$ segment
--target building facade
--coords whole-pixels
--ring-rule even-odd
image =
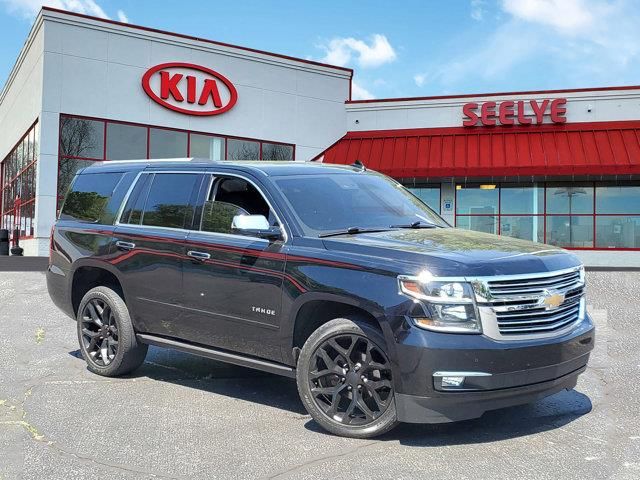
[[[18,229],[26,255],[47,255],[50,230],[60,201],[76,171],[92,162],[125,159],[200,157],[216,159],[312,160],[348,164],[357,160],[402,182],[455,226],[572,248],[589,265],[640,267],[640,87],[625,87],[357,101],[350,100],[352,70],[227,44],[44,8],[38,17],[0,97],[1,228]]]

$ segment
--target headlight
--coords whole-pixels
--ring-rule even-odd
[[[474,300],[473,290],[470,283],[463,281],[454,281],[440,280],[427,274],[423,274],[417,277],[402,276],[398,277],[400,292],[413,299],[417,308],[412,311],[411,315],[416,325],[424,329],[442,332],[459,333],[481,333],[481,326]]]

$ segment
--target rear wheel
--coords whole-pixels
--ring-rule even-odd
[[[302,349],[297,370],[297,384],[302,401],[310,414],[323,428],[337,435],[358,438],[369,438],[383,434],[397,425],[391,366],[387,356],[384,338],[380,332],[366,323],[355,319],[340,318],[323,325],[310,336]]]
[[[144,361],[148,348],[147,344],[138,344],[127,307],[120,295],[108,287],[100,286],[93,289],[86,293],[81,302],[78,310],[77,321],[78,336],[81,353],[87,364],[90,371],[103,376],[116,376],[128,373],[139,367]]]

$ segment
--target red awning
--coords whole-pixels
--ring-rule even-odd
[[[350,164],[360,159],[367,167],[397,178],[418,177],[453,177],[602,175],[640,174],[640,121],[577,123],[558,125],[463,128],[465,127],[350,132],[324,152],[324,163]]]

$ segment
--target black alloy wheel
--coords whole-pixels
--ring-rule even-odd
[[[118,327],[114,312],[108,303],[99,298],[92,298],[84,307],[81,320],[82,324],[81,336],[83,346],[89,359],[98,366],[105,367],[111,364],[117,355],[119,340]]]
[[[365,426],[373,423],[383,415],[393,401],[393,388],[391,378],[391,367],[385,352],[365,335],[351,333],[333,336],[320,344],[312,354],[308,374],[308,380],[311,394],[316,405],[330,419],[343,425],[354,426]]]

